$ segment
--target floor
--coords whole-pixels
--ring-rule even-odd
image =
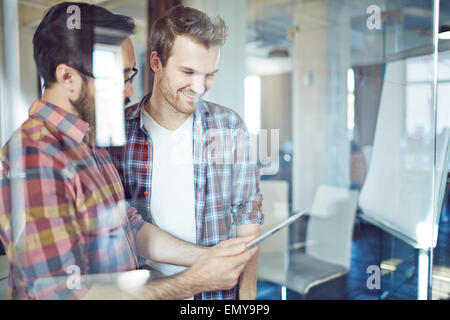
[[[357,218],[354,231],[352,247],[351,267],[349,272],[345,277],[322,286],[306,297],[300,295],[287,289],[285,299],[332,299],[355,300],[389,299],[396,300],[412,300],[417,298],[417,251],[405,243],[397,239],[378,228],[367,223]],[[449,245],[450,233],[450,226],[449,215],[450,211],[447,206],[446,214],[442,214],[439,226],[438,242],[433,254],[432,299],[441,300],[439,299],[450,300],[450,249]],[[257,299],[264,300],[282,299],[282,288],[278,285],[265,282],[258,282],[258,292]],[[381,266],[381,280],[380,289],[368,289],[367,281],[370,276],[366,268],[371,265]]]

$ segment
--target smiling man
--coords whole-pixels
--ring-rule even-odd
[[[127,199],[135,206],[145,219],[179,239],[202,246],[211,246],[231,237],[233,233],[233,222],[237,227],[237,236],[259,235],[259,229],[262,222],[261,201],[257,168],[250,158],[249,141],[245,125],[239,115],[227,108],[202,100],[203,96],[211,87],[219,67],[220,51],[227,37],[227,26],[221,18],[212,19],[202,12],[192,8],[177,5],[156,21],[151,30],[149,60],[151,69],[154,73],[154,83],[152,92],[143,98],[141,102],[126,109],[127,147],[111,148],[110,152],[124,184]],[[214,292],[204,292],[195,299],[254,299],[256,295],[257,256],[255,255],[240,278],[239,286],[233,289]],[[167,276],[184,271],[183,267],[146,261]]]

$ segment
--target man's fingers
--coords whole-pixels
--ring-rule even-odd
[[[234,271],[235,273],[238,277],[241,275],[250,259],[252,258],[257,251],[257,248],[253,248],[248,250],[243,254],[236,257],[235,258],[236,260],[234,261],[235,265]]]
[[[252,235],[252,236],[241,237],[237,238],[240,239],[240,240],[245,242],[247,244],[251,242],[256,239],[256,236]]]
[[[240,264],[245,264],[255,255],[258,250],[258,246],[256,246],[249,249],[247,249],[246,252],[245,252],[237,257],[239,265]]]
[[[238,255],[244,252],[246,249],[247,244],[254,240],[256,236],[247,236],[249,237],[234,238],[226,240],[220,243],[213,248],[213,249],[217,250],[216,251],[217,256],[223,256],[221,257]]]
[[[239,254],[243,253],[246,249],[246,247],[245,243],[239,243],[225,247],[218,247],[216,248],[217,252],[217,255],[222,257],[239,255]]]

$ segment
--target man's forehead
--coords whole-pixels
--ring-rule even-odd
[[[172,54],[176,48],[189,49],[193,49],[209,51],[219,50],[221,48],[217,45],[206,46],[203,42],[202,44],[202,42],[190,37],[186,35],[177,35],[174,40],[173,42],[172,49]]]

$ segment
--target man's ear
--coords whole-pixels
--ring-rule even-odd
[[[79,79],[80,77],[76,70],[69,66],[65,64],[59,64],[56,68],[55,73],[55,77],[56,83],[60,85],[63,90],[68,94],[68,96],[76,95]]]
[[[156,73],[162,69],[162,64],[160,59],[156,51],[153,51],[150,56],[149,61],[150,59],[150,68]]]

